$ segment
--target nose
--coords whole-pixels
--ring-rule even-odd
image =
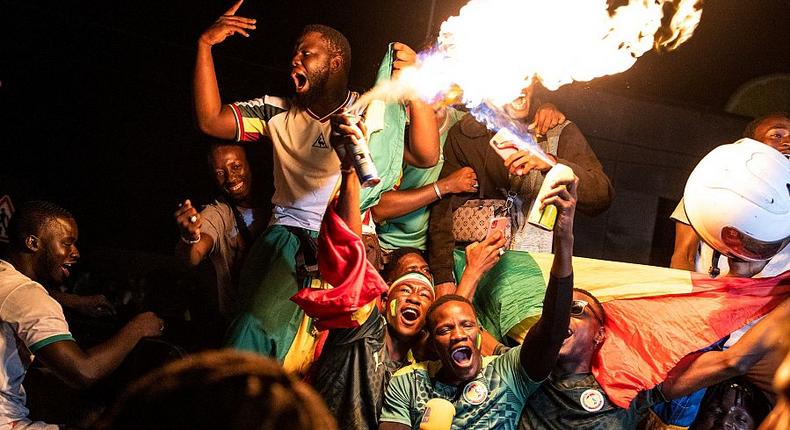
[[[299,54],[295,54],[292,59],[291,64],[292,67],[295,67],[301,65],[301,55]]]
[[[78,249],[76,245],[74,245],[70,256],[76,260],[80,258],[80,254]]]
[[[455,325],[457,326],[454,326],[451,332],[451,341],[455,343],[456,342],[467,340],[468,338],[466,331],[459,325]]]

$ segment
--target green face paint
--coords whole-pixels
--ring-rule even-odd
[[[396,309],[397,305],[396,300],[392,300],[391,302],[390,300],[390,312],[392,317],[395,317],[396,315]]]

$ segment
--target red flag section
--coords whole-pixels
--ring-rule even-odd
[[[613,403],[626,408],[639,391],[652,388],[666,378],[669,371],[686,355],[709,345],[767,313],[790,296],[790,270],[776,277],[756,279],[726,277],[717,279],[712,279],[702,274],[692,273],[692,290],[686,293],[624,299],[614,299],[603,303],[608,318],[606,326],[607,336],[593,366],[593,373]]]
[[[349,328],[358,327],[370,313],[363,310],[364,315],[354,314],[370,305],[388,289],[386,283],[366,258],[364,245],[360,237],[355,234],[338,215],[335,211],[335,201],[327,207],[318,240],[319,269],[322,279],[334,287],[329,289],[305,288],[296,293],[291,299],[301,307],[309,317],[314,318],[316,326],[319,330],[335,328]]]

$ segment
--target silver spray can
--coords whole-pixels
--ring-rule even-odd
[[[366,138],[357,139],[357,144],[347,144],[337,148],[338,155],[341,159],[345,158],[346,153],[350,153],[353,157],[354,168],[363,188],[373,187],[381,181],[376,167],[372,159]],[[352,112],[347,110],[343,112],[350,120],[350,122],[355,124],[362,120],[362,111]],[[344,108],[347,109],[355,102],[356,98],[352,96]]]

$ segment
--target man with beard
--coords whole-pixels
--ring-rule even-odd
[[[344,328],[332,325],[322,353],[314,367],[313,383],[337,419],[340,429],[372,429],[377,427],[385,390],[393,373],[409,362],[408,354],[420,345],[426,312],[435,298],[432,279],[427,264],[417,249],[408,249],[397,253],[387,267],[386,276],[389,283],[386,295],[356,310],[352,306]],[[336,231],[329,223],[336,222],[335,213],[353,234],[350,240],[358,245],[343,243],[343,246],[355,250],[355,256],[345,255],[344,260],[361,262],[368,266],[361,241],[361,219],[359,207],[359,182],[353,168],[351,154],[346,151],[346,158],[342,159],[340,192],[336,203],[327,210],[321,235],[326,235]],[[477,273],[475,280],[486,273],[499,259],[499,250],[505,243],[500,231],[468,252],[466,273]],[[333,146],[354,144],[354,139],[362,136],[362,129],[350,124],[348,117],[339,115],[333,117],[333,127],[337,130],[332,139]],[[354,297],[361,296],[364,289],[377,284],[383,285],[383,280],[373,269],[344,287],[343,295]],[[361,271],[357,265],[349,264],[344,267],[330,267],[341,272],[332,275],[340,278],[353,279]],[[336,237],[333,243],[340,243],[344,238]],[[338,297],[333,303],[343,301]],[[317,318],[318,323],[328,323]],[[322,261],[322,271],[326,262]]]
[[[243,310],[230,329],[229,341],[232,346],[276,357],[291,371],[305,371],[315,355],[318,335],[311,322],[289,298],[301,288],[322,284],[316,272],[315,241],[325,209],[339,178],[339,161],[329,143],[330,129],[329,117],[351,103],[359,96],[347,89],[351,56],[349,43],[340,32],[322,25],[306,26],[297,41],[291,64],[291,74],[296,94],[293,99],[265,96],[249,101],[222,105],[213,64],[212,47],[234,34],[248,35],[247,31],[255,29],[255,20],[234,15],[241,5],[240,0],[201,35],[198,44],[194,81],[195,107],[199,127],[204,132],[215,137],[250,142],[259,141],[268,136],[272,140],[274,159],[274,176],[273,214],[269,228],[251,249],[240,279],[240,294]],[[420,102],[411,102],[410,144],[404,148],[404,158],[421,167],[430,167],[438,158],[438,137],[436,121],[430,106]],[[394,67],[401,67],[396,53]]]
[[[195,267],[207,257],[210,258],[216,272],[218,305],[221,315],[230,320],[238,310],[238,277],[246,252],[263,229],[268,221],[268,214],[259,208],[252,189],[253,180],[245,149],[240,145],[229,143],[216,143],[211,145],[209,153],[209,162],[215,182],[222,195],[198,213],[189,200],[184,201],[174,215],[177,224],[180,230],[180,240],[176,248],[176,257],[188,267]]]
[[[446,400],[453,404],[455,412],[452,422],[453,428],[466,429],[512,429],[516,427],[521,411],[527,399],[550,373],[567,333],[573,284],[572,258],[573,244],[573,221],[576,204],[578,178],[557,181],[542,203],[556,205],[558,213],[554,234],[555,255],[545,296],[542,315],[527,335],[523,345],[514,348],[499,356],[482,358],[480,351],[481,330],[471,303],[465,297],[449,294],[437,299],[426,314],[426,326],[430,336],[429,341],[440,358],[439,362],[424,362],[402,369],[394,375],[387,390],[379,426],[381,430],[418,428],[421,422],[434,419],[433,414],[425,411],[428,401],[437,398]]]
[[[8,254],[0,262],[0,312],[2,364],[0,368],[0,429],[23,428],[58,429],[40,422],[32,423],[27,418],[28,410],[25,406],[26,395],[21,383],[34,355],[51,371],[65,383],[78,388],[86,387],[112,372],[143,337],[159,336],[164,327],[162,320],[150,312],[138,315],[127,324],[111,339],[86,351],[82,350],[74,341],[60,305],[49,295],[42,285],[61,285],[70,274],[70,269],[80,256],[76,246],[78,231],[75,220],[69,212],[51,203],[37,201],[24,204],[19,208],[11,222]]]

